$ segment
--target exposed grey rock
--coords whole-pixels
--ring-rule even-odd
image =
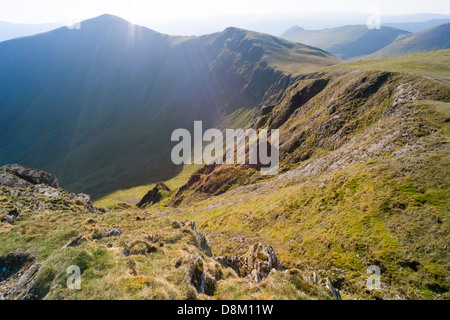
[[[39,212],[45,210],[45,203],[41,201],[38,201],[34,203],[33,206],[32,210],[36,212]]]
[[[215,260],[219,262],[224,268],[232,268],[241,277],[247,277],[252,281],[257,283],[268,277],[272,270],[283,271],[284,269],[280,261],[277,257],[273,248],[269,246],[265,246],[261,244],[250,246],[249,251],[246,255],[235,257],[216,257]]]
[[[197,238],[199,247],[203,252],[210,257],[212,257],[212,251],[210,247],[206,237],[197,229],[196,224],[194,221],[181,221],[181,224],[183,228],[188,228],[193,231]]]
[[[82,194],[74,195],[73,198],[70,200],[72,200],[76,203],[80,204],[87,208],[90,212],[94,213],[99,211],[94,206],[89,195],[81,193]]]
[[[418,100],[420,93],[417,89],[414,88],[411,84],[403,83],[402,82],[395,90],[395,91],[392,104],[393,107],[397,107],[399,105],[404,104],[408,104]]]
[[[339,290],[335,289],[331,282],[327,277],[326,279],[326,286],[330,291],[335,299],[338,300],[342,300]]]
[[[70,240],[67,244],[62,247],[62,249],[69,248],[67,247],[72,247],[78,245],[81,240],[82,240],[83,236],[84,235],[81,235],[79,236],[74,239]]]
[[[31,287],[32,283],[32,279],[39,269],[40,269],[41,265],[40,263],[35,263],[22,275],[16,285],[11,291],[9,295],[13,298],[16,298],[22,294],[26,294],[26,289]]]
[[[117,237],[121,236],[122,234],[122,232],[120,228],[116,228],[105,232],[103,232],[102,238]]]
[[[253,282],[258,283],[262,280],[260,275],[256,269],[254,269],[251,271],[250,278]]]
[[[40,265],[36,263],[37,258],[35,254],[27,251],[15,250],[4,256],[0,256],[0,296],[3,296],[3,299],[23,299],[27,292],[34,282],[34,276],[39,269]]]
[[[190,268],[191,282],[192,284],[196,289],[199,293],[205,293],[205,284],[206,282],[204,270],[204,263],[202,259],[198,256],[194,256],[190,258],[192,259],[192,260]]]
[[[11,187],[26,187],[32,185],[37,185],[41,184],[55,188],[59,188],[59,184],[57,178],[53,175],[49,173],[39,170],[29,168],[16,164],[7,165],[0,168],[0,185]]]
[[[2,222],[10,224],[13,224],[19,218],[20,214],[20,210],[16,207],[8,212],[5,217],[1,219],[1,223]]]
[[[316,276],[316,272],[313,273],[313,279],[312,277],[313,282],[318,283],[319,283],[319,280],[317,274]]]

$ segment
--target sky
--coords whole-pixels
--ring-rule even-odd
[[[117,15],[134,23],[163,22],[168,22],[185,19],[198,19],[209,18],[221,15],[239,15],[252,14],[261,15],[277,13],[290,13],[316,11],[345,12],[356,12],[365,13],[370,6],[377,5],[383,14],[439,13],[444,14],[450,14],[450,0],[345,0],[341,1],[331,0],[226,0],[0,0],[0,21],[5,21],[17,23],[44,23],[78,19],[82,20],[90,18],[106,13]]]

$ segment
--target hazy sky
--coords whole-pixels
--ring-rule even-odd
[[[345,0],[341,1],[335,0],[230,0],[100,0],[0,0],[0,20],[19,23],[40,23],[61,21],[69,19],[87,19],[105,13],[117,15],[136,23],[140,23],[152,21],[159,22],[167,22],[185,18],[201,18],[231,14],[255,14],[288,13],[311,11],[366,12],[369,6],[376,5],[380,7],[382,13],[387,14],[434,13],[450,14],[450,0]]]

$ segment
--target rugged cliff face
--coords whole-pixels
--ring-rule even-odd
[[[378,136],[369,137],[362,134],[368,130],[382,130],[389,139],[388,144],[392,150],[372,148],[365,156],[369,159],[383,152],[393,151],[398,144],[412,143],[421,137],[416,134],[422,129],[413,127],[420,124],[406,123],[402,125],[407,132],[402,136],[397,136],[401,126],[396,125],[388,131],[378,127],[381,121],[395,115],[396,117],[405,116],[404,106],[422,100],[449,101],[447,87],[436,85],[429,89],[430,84],[417,77],[402,75],[398,73],[353,70],[341,73],[317,73],[297,78],[276,104],[266,107],[259,111],[254,124],[248,126],[257,129],[280,129],[280,160],[284,171],[294,168],[303,162],[340,149],[351,141],[358,141],[366,146],[375,141]],[[216,166],[201,168],[178,193],[172,203],[178,205],[182,203],[189,204],[212,195],[218,195],[234,188],[267,179],[267,177],[262,177],[257,169],[251,166]]]
[[[180,211],[195,219],[202,229],[210,232],[211,246],[217,254],[230,255],[243,254],[249,244],[270,239],[284,266],[295,267],[326,277],[348,296],[389,299],[423,299],[448,298],[449,282],[445,265],[450,258],[447,249],[449,218],[448,212],[449,172],[449,113],[450,91],[445,81],[447,72],[432,78],[403,73],[342,68],[302,77],[289,87],[279,102],[263,109],[255,127],[280,128],[280,151],[283,173],[269,181],[264,180],[256,170],[243,166],[218,166],[201,168],[176,196]],[[382,271],[381,289],[373,291],[366,288],[367,268],[376,264]]]

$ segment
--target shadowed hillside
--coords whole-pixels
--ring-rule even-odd
[[[3,42],[0,47],[0,164],[19,163],[57,173],[63,186],[76,191],[90,192],[94,197],[119,189],[165,180],[178,174],[179,168],[172,166],[170,136],[173,130],[180,127],[191,128],[193,120],[203,120],[206,128],[220,116],[230,114],[241,108],[251,109],[278,98],[291,82],[290,70],[309,70],[313,67],[340,63],[339,59],[319,49],[289,42],[273,37],[233,28],[229,28],[220,33],[194,38],[171,37],[134,25],[114,16],[106,15],[81,23],[81,30],[60,29],[40,35]]]

